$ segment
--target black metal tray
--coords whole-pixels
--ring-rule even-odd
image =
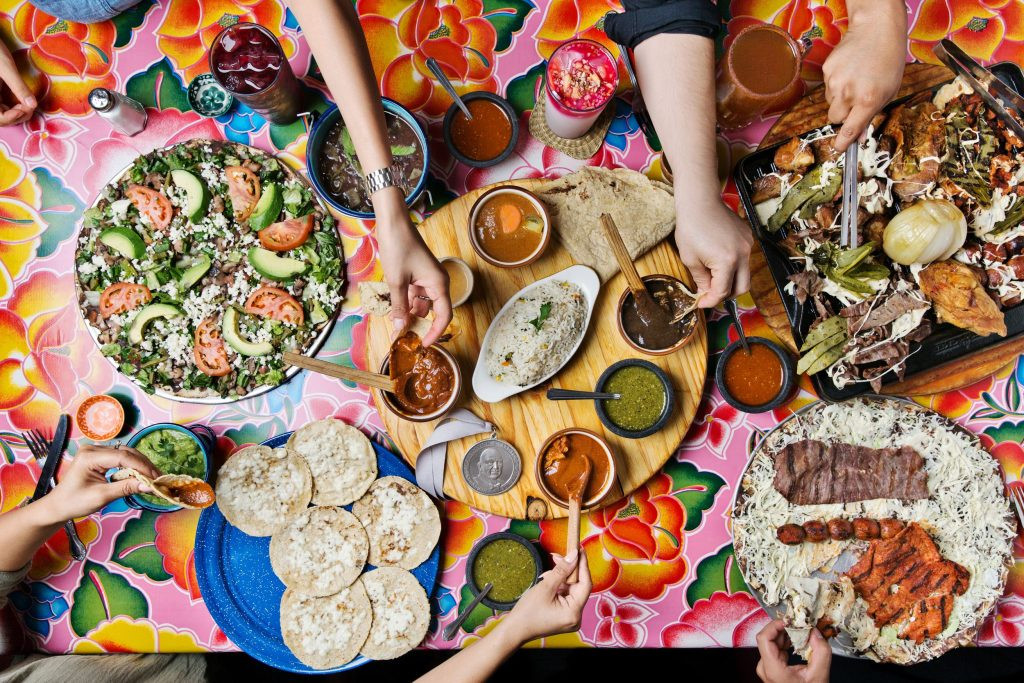
[[[785,291],[789,276],[801,270],[778,244],[785,233],[771,234],[761,223],[752,201],[753,181],[766,174],[776,171],[773,160],[775,150],[780,146],[782,142],[746,155],[737,165],[734,174],[739,196],[750,224],[763,249],[767,264],[785,308],[798,348],[802,343],[817,315],[812,305],[801,305],[796,298]],[[934,331],[918,345],[912,346],[912,354],[906,359],[905,378],[1004,341],[1003,337],[992,335],[984,337],[948,324],[935,325]],[[870,384],[860,382],[838,389],[824,370],[810,377],[819,396],[830,401],[839,401],[870,391]],[[1024,73],[1019,65],[1011,62],[1002,62],[989,67],[993,74],[1019,93],[1024,93]],[[1004,310],[1008,338],[1024,333],[1024,303]],[[900,380],[891,372],[883,375],[883,386]],[[912,95],[892,103],[891,107],[907,99]],[[800,135],[806,135],[815,131],[809,130]]]

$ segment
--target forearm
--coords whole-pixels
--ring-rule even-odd
[[[489,679],[499,665],[520,647],[522,643],[508,623],[508,616],[497,627],[480,641],[467,648],[460,651],[426,674],[418,679],[418,683],[481,683]]]
[[[702,36],[666,33],[654,36],[640,43],[634,51],[640,88],[664,151],[672,166],[677,203],[704,205],[720,201],[720,187],[717,170],[714,76],[714,46],[712,41]]]
[[[26,506],[14,509],[0,516],[0,548],[4,548],[0,555],[0,571],[15,571],[25,566],[32,558],[40,546],[55,533],[59,530],[63,522],[53,511],[47,496]]]
[[[349,0],[290,0],[289,5],[299,22],[328,86],[351,133],[357,156],[364,174],[392,165],[392,158],[378,86],[368,51],[355,8]],[[374,194],[371,200],[378,218],[394,218],[393,214],[405,210],[404,199],[399,188],[387,188]],[[381,220],[382,225],[395,225],[395,220]]]

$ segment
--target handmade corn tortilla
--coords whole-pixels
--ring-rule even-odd
[[[272,537],[269,548],[271,565],[275,573],[286,586],[308,595],[327,596],[349,586],[358,579],[364,567],[368,552],[367,535],[358,519],[351,513],[341,508],[332,506],[321,506],[309,508],[292,519]]]
[[[537,193],[551,210],[555,232],[576,263],[593,267],[604,283],[620,270],[603,232],[600,217],[602,213],[608,213],[615,221],[630,255],[636,259],[674,232],[676,214],[673,194],[669,185],[649,178],[636,171],[620,168],[613,169],[586,167],[561,178],[543,183]]]
[[[189,509],[202,509],[211,505],[215,502],[215,495],[211,487],[203,479],[181,474],[166,474],[153,479],[132,468],[122,468],[110,476],[111,481],[120,481],[130,478],[135,478],[150,488],[153,494],[172,504]]]
[[[363,584],[359,581],[332,595],[324,597],[308,596],[289,588],[282,595],[280,613],[282,637],[285,643],[295,656],[306,665],[316,669],[326,669],[338,667],[352,660],[358,654],[365,643],[371,627],[372,617],[371,605]]]
[[[372,608],[372,624],[361,654],[373,660],[394,659],[412,650],[421,643],[428,630],[430,614],[429,604],[423,588],[412,574],[405,570],[395,567],[382,567],[362,575],[359,580],[366,590]]]
[[[363,525],[369,538],[369,563],[378,566],[395,566],[411,570],[426,560],[439,539],[441,527],[438,511],[427,495],[412,483],[400,477],[388,476],[373,482],[369,489],[353,506],[352,511]]]
[[[264,446],[250,446],[232,455],[219,470],[216,486],[217,505],[229,523],[251,536],[270,536],[284,526],[289,519],[304,510],[309,504],[313,486],[310,470],[303,458],[285,449],[274,449]]]
[[[376,455],[368,438],[358,429],[333,418],[327,418],[307,424],[295,431],[288,440],[286,447],[304,458],[313,476],[313,491],[312,502],[317,505],[347,505],[362,496],[377,476]]]

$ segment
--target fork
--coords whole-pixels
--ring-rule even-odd
[[[1024,492],[1021,488],[1013,486],[1007,486],[1008,490],[1015,509],[1017,514],[1018,520],[1021,524],[1022,528],[1024,528]]]
[[[50,443],[37,429],[33,429],[28,432],[23,432],[22,436],[31,453],[40,464],[45,460]],[[64,530],[68,539],[71,556],[79,562],[86,557],[86,548],[77,534],[77,530],[73,521],[69,520],[64,523]],[[49,484],[50,489],[56,486],[55,478],[51,477]]]

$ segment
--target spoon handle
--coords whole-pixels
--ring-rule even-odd
[[[647,292],[646,288],[622,239],[621,234],[611,216],[603,213],[600,218],[606,238],[631,290],[635,292]]]
[[[581,515],[581,498],[574,496],[570,498],[569,505],[568,526],[566,540],[565,556],[569,555],[573,549],[579,549],[580,537]],[[578,582],[578,564],[567,578],[566,583],[571,584]]]
[[[442,636],[444,641],[449,641],[453,639],[457,630],[464,622],[479,603],[483,600],[493,587],[492,583],[488,582],[479,593],[457,617],[454,621],[443,629]]]
[[[595,400],[616,400],[621,398],[621,395],[617,393],[597,392],[562,389],[551,388],[547,390],[546,397],[550,400],[583,400],[588,399]]]
[[[431,57],[426,60],[426,64],[448,94],[452,97],[454,101],[468,119],[473,119],[472,115],[463,101],[456,91],[436,60]]]
[[[724,307],[731,320],[731,324],[733,325],[737,332],[740,343],[746,353],[750,355],[750,349],[741,324],[735,299],[729,298],[724,303]]]

